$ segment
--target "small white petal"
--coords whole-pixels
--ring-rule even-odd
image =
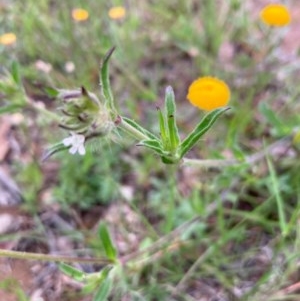
[[[83,155],[86,153],[84,145],[85,137],[84,135],[77,134],[71,133],[71,136],[66,138],[62,141],[65,146],[71,146],[70,150],[69,148],[69,153],[74,154],[77,152],[81,155]]]
[[[74,154],[77,152],[78,148],[78,147],[73,145],[69,150],[69,153]]]
[[[85,136],[83,135],[77,135],[77,140],[79,144],[83,144],[85,140]]]
[[[78,148],[78,153],[81,155],[85,155],[86,151],[84,145],[80,145]]]
[[[73,144],[73,137],[68,137],[66,138],[62,140],[64,141],[62,141],[65,146],[69,146]]]

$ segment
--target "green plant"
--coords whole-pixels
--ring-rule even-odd
[[[83,144],[87,141],[99,137],[111,135],[114,130],[120,128],[121,130],[139,140],[138,145],[149,148],[161,157],[163,163],[168,164],[178,164],[190,150],[211,127],[220,115],[229,109],[221,107],[226,105],[230,96],[229,88],[223,82],[210,78],[197,81],[191,85],[189,96],[192,100],[192,103],[197,106],[206,101],[212,103],[207,108],[210,112],[203,118],[189,135],[181,142],[176,122],[176,111],[175,96],[172,88],[167,86],[165,98],[165,108],[162,112],[158,107],[158,116],[160,132],[160,136],[154,134],[140,125],[130,118],[121,116],[116,109],[115,103],[111,89],[109,80],[108,65],[110,57],[114,50],[113,47],[106,55],[101,65],[100,74],[101,100],[96,95],[88,91],[83,87],[79,90],[58,90],[56,96],[62,100],[63,105],[61,111],[65,116],[59,126],[71,132],[72,136],[51,147],[45,155],[44,159],[59,151],[69,148],[70,153],[76,153],[85,154]]]
[[[118,189],[119,178],[120,173],[116,158],[118,157],[118,150],[104,142],[104,144],[98,144],[93,146],[84,157],[75,157],[66,155],[60,156],[60,167],[58,175],[59,186],[55,188],[54,193],[55,198],[65,207],[66,211],[70,205],[75,205],[81,208],[86,209],[90,208],[94,205],[101,204],[106,204],[117,198],[119,196]],[[104,156],[106,159],[102,160]]]
[[[43,137],[38,146],[59,141],[45,156],[56,155],[48,162],[35,164],[36,153],[29,155],[34,158],[25,164],[14,164],[13,174],[19,174],[19,182],[35,210],[27,217],[34,226],[39,221],[35,235],[76,241],[69,249],[56,250],[75,254],[89,252],[98,258],[92,258],[0,251],[1,256],[70,263],[72,267],[61,263],[62,271],[85,287],[80,291],[73,289],[73,297],[79,299],[89,298],[81,294],[93,294],[95,299],[120,300],[124,298],[135,300],[184,300],[193,301],[201,299],[258,300],[299,299],[294,284],[298,282],[297,267],[299,236],[297,222],[299,218],[299,117],[297,100],[299,96],[295,59],[282,61],[277,52],[285,32],[261,23],[258,14],[249,11],[249,3],[238,0],[215,3],[208,1],[126,2],[126,16],[114,21],[109,16],[110,4],[99,1],[66,1],[54,3],[45,1],[11,2],[15,12],[6,10],[2,21],[7,32],[15,32],[17,39],[13,46],[1,47],[1,62],[8,67],[14,55],[18,57],[23,77],[21,81],[16,63],[10,73],[2,73],[0,97],[2,113],[22,112],[26,122],[21,130],[17,125],[14,129],[24,141],[30,131],[23,130],[31,119],[40,118],[35,125]],[[199,74],[212,75],[224,79],[231,87],[231,110],[220,108],[203,116],[185,101],[188,84]],[[64,222],[72,224],[71,232],[56,228],[54,235],[43,221],[43,212],[59,214],[61,206],[64,210]],[[113,94],[109,92],[108,61],[104,59],[100,76],[103,84],[101,95],[90,93],[98,88],[98,60],[112,44],[118,46],[110,63]],[[107,223],[97,227],[81,219],[82,207],[85,213],[94,213],[95,204],[104,204],[98,218]],[[30,167],[32,163],[37,168],[56,167],[49,183]],[[90,17],[81,22],[74,21],[71,12],[77,7],[87,10]],[[51,203],[37,202],[36,194],[42,195],[45,186],[55,193]],[[42,60],[52,68],[49,73],[35,69],[36,60]],[[69,73],[65,69],[66,63],[73,63],[75,69]],[[126,201],[118,188],[129,190]],[[1,237],[2,242],[22,234]],[[85,156],[70,156],[67,150]],[[38,106],[40,99],[46,99],[44,106]],[[165,100],[161,100],[166,85],[172,85],[165,90]],[[149,149],[131,146],[136,143]],[[193,104],[201,108],[198,102],[190,99]],[[60,99],[59,106],[54,99],[58,95]],[[17,15],[12,26],[9,20]],[[49,86],[67,89],[44,88]],[[222,113],[222,119],[214,122]],[[62,129],[57,131],[58,121]],[[88,263],[101,264],[92,267]]]

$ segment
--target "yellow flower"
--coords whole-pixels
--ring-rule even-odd
[[[108,14],[110,18],[115,20],[123,18],[126,14],[126,9],[124,7],[120,6],[115,6],[117,7],[113,7],[109,10]]]
[[[289,24],[291,20],[291,15],[288,9],[285,5],[279,4],[270,4],[265,7],[261,10],[260,15],[261,18],[264,23],[270,26],[275,26],[279,27],[281,26],[285,26]]]
[[[15,43],[17,38],[16,39],[16,35],[13,33],[6,33],[0,36],[0,44],[8,46],[9,45],[11,45]]]
[[[72,17],[75,21],[79,22],[84,21],[88,19],[89,15],[88,11],[87,11],[83,9],[77,8],[78,9],[73,9],[72,12]]]
[[[212,77],[201,77],[196,80],[190,85],[187,97],[190,102],[195,106],[199,107],[200,109],[207,110],[213,110],[217,108],[226,106],[228,104],[230,97],[230,90],[226,83],[216,78]]]

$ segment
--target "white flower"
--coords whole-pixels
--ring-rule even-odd
[[[86,151],[84,145],[85,139],[84,135],[77,134],[71,133],[71,136],[66,138],[62,141],[65,146],[71,146],[69,150],[69,151],[71,154],[75,154],[77,152],[81,155],[85,155]]]

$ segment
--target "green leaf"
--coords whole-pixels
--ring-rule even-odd
[[[86,276],[85,273],[71,266],[64,263],[60,263],[59,265],[59,269],[65,274],[70,277],[76,280],[77,281],[81,281],[85,280]]]
[[[64,145],[63,142],[59,142],[59,143],[53,145],[45,151],[43,155],[41,160],[44,161],[45,161],[54,154],[58,152],[63,151],[69,148],[69,147]]]
[[[286,220],[285,205],[284,199],[281,193],[281,184],[279,180],[275,170],[274,165],[271,160],[269,154],[266,152],[267,163],[268,165],[270,177],[270,186],[271,190],[275,197],[277,206],[279,221],[280,228],[281,230],[281,235],[286,236],[288,232],[288,225]]]
[[[112,260],[115,261],[117,258],[117,251],[112,242],[109,232],[105,223],[103,222],[101,223],[100,224],[98,230],[98,234],[100,238],[102,243],[107,257]]]
[[[176,114],[176,110],[175,97],[173,89],[171,86],[169,86],[166,88],[165,95],[165,110],[166,108],[167,115],[174,115]]]
[[[115,47],[112,47],[107,53],[104,58],[100,66],[100,76],[99,74],[100,80],[100,86],[101,92],[105,99],[109,108],[113,111],[115,111],[115,107],[112,93],[110,84],[109,73],[109,60],[111,56],[115,49]]]
[[[212,111],[205,116],[196,127],[181,144],[180,147],[180,158],[182,158],[199,140],[211,127],[220,115],[229,109],[228,107],[224,108],[219,108]]]
[[[88,279],[86,284],[85,284],[81,290],[81,293],[85,295],[90,294],[96,291],[96,290],[99,286],[100,283],[101,285],[102,279],[99,280],[99,279],[95,277],[96,278]]]
[[[165,155],[164,151],[163,150],[162,146],[160,142],[156,140],[142,140],[136,145],[139,146],[144,146],[151,149],[152,150],[161,156]]]
[[[166,87],[165,103],[166,117],[168,121],[167,123],[168,127],[168,132],[170,144],[172,150],[175,150],[180,142],[180,139],[178,130],[176,122],[176,108],[175,97],[174,92],[171,86]]]
[[[13,61],[11,69],[11,72],[13,79],[18,86],[22,85],[21,84],[20,68],[18,63],[17,61]]]
[[[158,110],[159,118],[160,132],[162,143],[165,149],[167,149],[169,148],[168,131],[167,123],[164,115],[160,109],[161,108],[157,108]]]
[[[127,123],[131,126],[135,128],[138,131],[144,135],[145,135],[151,139],[159,141],[158,137],[157,137],[149,131],[141,126],[137,123],[131,119],[130,119],[126,117],[122,117],[122,121],[123,121]]]
[[[106,301],[111,291],[112,287],[112,282],[111,278],[108,277],[104,279],[99,288],[95,294],[93,300],[94,301]]]
[[[5,107],[0,107],[0,114],[12,113],[18,111],[18,110],[23,108],[23,105],[21,104],[10,104],[12,105],[3,106]]]
[[[89,294],[96,291],[97,287],[98,287],[102,284],[103,280],[107,278],[111,269],[112,269],[112,266],[105,266],[100,272],[96,274],[95,273],[86,275],[86,283],[85,285],[82,289],[82,293],[85,294]]]

